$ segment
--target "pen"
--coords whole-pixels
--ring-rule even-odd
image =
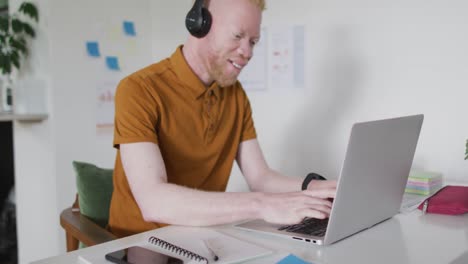
[[[428,200],[427,198],[424,202],[423,207],[423,211],[422,209],[423,214],[426,214],[428,205]]]
[[[205,246],[208,250],[212,256],[213,260],[215,261],[219,260],[219,259],[218,255],[214,252],[212,248],[206,240],[202,240]]]

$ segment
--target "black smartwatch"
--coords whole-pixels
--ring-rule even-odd
[[[312,180],[326,180],[326,178],[316,173],[309,173],[304,179],[302,185],[302,190],[306,190],[309,184]]]

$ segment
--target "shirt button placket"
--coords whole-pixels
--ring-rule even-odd
[[[208,118],[209,116],[209,125],[208,130],[212,133],[214,132],[215,122],[214,114],[213,111],[212,113],[213,109],[214,104],[215,106],[216,100],[213,89],[212,91],[211,89],[208,94],[207,103],[209,105],[207,105],[209,113]]]

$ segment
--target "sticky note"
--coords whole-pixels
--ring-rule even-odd
[[[94,42],[90,41],[86,43],[87,52],[90,57],[100,57],[99,45],[98,42]]]
[[[313,264],[305,261],[292,254],[290,254],[278,262],[276,263],[279,264]]]
[[[123,24],[123,29],[125,34],[129,36],[136,36],[136,33],[134,23],[130,21],[124,21]]]
[[[119,65],[118,58],[113,56],[109,56],[107,57],[106,58],[106,64],[108,68],[109,69],[115,71],[119,71],[120,69]]]

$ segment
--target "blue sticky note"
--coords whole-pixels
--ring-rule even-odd
[[[115,71],[119,71],[120,69],[119,65],[118,58],[113,56],[109,56],[107,57],[106,58],[106,64],[108,68],[109,69]]]
[[[129,36],[136,36],[136,33],[134,23],[130,21],[124,21],[123,24],[124,33]]]
[[[276,263],[279,264],[313,264],[305,261],[292,254],[290,254],[278,262]]]
[[[87,51],[88,55],[92,57],[100,57],[99,46],[98,42],[92,42],[90,41],[86,43]]]

